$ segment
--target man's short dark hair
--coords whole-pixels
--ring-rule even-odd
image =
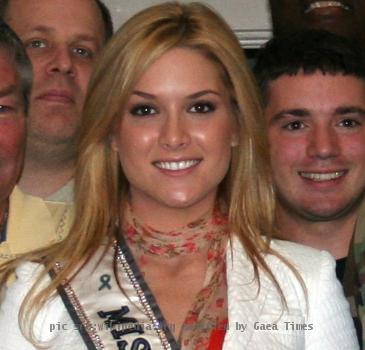
[[[112,37],[113,33],[114,32],[112,19],[111,14],[109,10],[105,4],[101,1],[99,0],[95,0],[97,5],[99,9],[100,10],[104,25],[105,37],[106,41],[107,41]]]
[[[329,32],[321,30],[309,30],[301,32],[288,34],[275,37],[268,42],[261,51],[258,57],[254,70],[259,85],[265,101],[267,98],[267,93],[269,83],[283,75],[288,75],[292,76],[302,72],[305,74],[313,74],[316,72],[333,75],[339,74],[346,75],[351,75],[359,78],[365,80],[365,64],[363,52],[357,45],[345,38]]]
[[[111,15],[109,10],[105,4],[100,0],[95,0],[96,3],[100,11],[104,25],[105,37],[105,41],[109,40],[113,34],[113,24]],[[0,17],[4,19],[5,14],[10,0],[0,0]],[[51,1],[53,0],[48,0]]]
[[[27,112],[29,104],[29,97],[31,89],[32,81],[32,66],[21,41],[17,36],[10,28],[7,24],[0,20],[0,49],[7,51],[14,64],[14,69],[16,69],[18,78],[20,83],[20,89],[23,100],[23,104],[25,112]]]

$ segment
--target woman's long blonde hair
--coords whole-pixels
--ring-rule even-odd
[[[75,270],[92,256],[106,238],[111,242],[115,237],[115,225],[119,217],[120,205],[126,202],[128,183],[122,171],[117,158],[110,145],[110,136],[113,128],[120,119],[132,90],[140,77],[157,58],[172,48],[181,47],[196,50],[215,62],[224,72],[224,80],[234,102],[239,135],[239,145],[233,149],[230,169],[224,181],[224,195],[228,203],[231,231],[240,239],[255,270],[255,276],[259,281],[259,270],[264,271],[273,281],[282,295],[276,280],[263,257],[263,253],[272,253],[266,240],[261,238],[262,233],[269,237],[273,231],[274,195],[271,183],[265,124],[256,85],[238,41],[230,28],[222,18],[206,6],[198,3],[183,4],[168,2],[147,9],[139,13],[126,22],[110,41],[101,55],[91,79],[82,118],[75,182],[76,219],[67,239],[55,246],[29,256],[36,257],[44,256],[45,274],[51,270],[55,263],[61,261],[65,268],[43,291],[31,290],[23,305],[20,316],[23,329],[32,329],[26,326],[33,323],[35,315],[50,297],[55,294],[62,281],[70,277]],[[32,339],[32,331],[26,335]]]

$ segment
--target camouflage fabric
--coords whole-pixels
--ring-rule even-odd
[[[346,265],[346,269],[343,286],[344,286],[345,293],[350,303],[351,310],[358,333],[362,331],[362,345],[361,349],[364,349],[365,345],[365,307],[364,303],[365,299],[365,202],[361,207],[356,226],[353,242]]]

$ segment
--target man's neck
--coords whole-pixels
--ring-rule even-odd
[[[51,166],[46,166],[46,164],[41,164],[27,160],[25,163],[22,175],[18,184],[21,190],[26,193],[35,196],[46,198],[56,192],[68,182],[73,177],[74,167],[74,162],[63,163]]]
[[[336,259],[342,258],[347,256],[350,244],[353,234],[356,222],[357,212],[352,213],[346,217],[324,222],[314,222],[295,216],[279,206],[277,214],[277,224],[279,231],[279,238],[295,242],[312,247],[317,249],[329,251]]]
[[[75,152],[76,146],[72,140],[64,143],[55,144],[29,136],[27,140],[26,151],[23,171],[20,180],[18,184],[21,190],[26,193],[35,196],[46,198],[56,192],[61,188],[73,177],[75,160],[76,156]]]

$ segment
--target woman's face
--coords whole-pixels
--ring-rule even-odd
[[[214,204],[218,186],[226,174],[230,163],[231,147],[237,143],[235,128],[236,124],[232,113],[230,99],[217,66],[200,53],[186,48],[176,48],[165,53],[150,66],[135,86],[112,138],[112,148],[118,152],[122,169],[129,182],[132,207],[157,208],[165,207],[172,208],[191,208],[206,210]]]

